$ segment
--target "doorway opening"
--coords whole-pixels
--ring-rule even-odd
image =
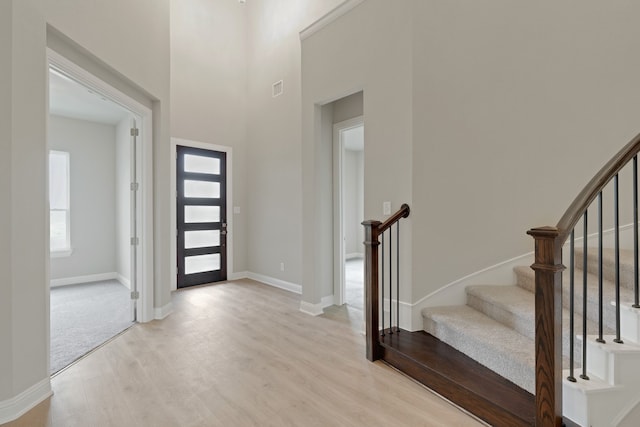
[[[361,224],[364,219],[364,121],[362,116],[334,124],[334,157],[335,197],[334,218],[336,226],[335,251],[336,278],[334,294],[337,298],[337,305],[347,304],[349,308],[360,311],[364,311],[364,230]]]
[[[128,328],[136,321],[150,321],[149,299],[154,296],[149,287],[149,273],[143,254],[149,250],[146,213],[149,181],[144,175],[142,166],[148,160],[147,135],[151,112],[50,49],[49,54],[49,106],[47,141],[49,149],[49,190],[50,224],[49,228],[50,256],[49,266],[50,298],[50,373],[54,374]]]

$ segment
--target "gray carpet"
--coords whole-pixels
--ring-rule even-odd
[[[51,304],[51,374],[57,372],[132,325],[130,317],[130,291],[118,282],[114,280],[84,284],[52,288],[50,296]]]

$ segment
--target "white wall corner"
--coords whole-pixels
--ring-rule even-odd
[[[300,39],[303,40],[316,33],[353,9],[363,2],[365,0],[347,0],[342,3],[307,27],[300,32]]]
[[[17,419],[46,399],[53,395],[51,387],[50,378],[48,377],[16,396],[10,399],[4,401],[0,401],[0,425]]]
[[[323,310],[322,303],[323,302],[315,304],[304,301],[301,301],[300,306],[300,311],[306,314],[313,316],[318,316],[324,314]]]
[[[240,280],[245,279],[249,277],[249,273],[247,271],[243,271],[241,272],[237,272],[229,273],[227,279],[229,281]]]
[[[161,320],[167,317],[168,316],[172,313],[172,303],[169,303],[162,307],[154,307],[154,319],[157,320]]]
[[[116,278],[118,282],[129,289],[131,289],[131,284],[129,279],[118,273]]]
[[[247,272],[246,277],[253,280],[260,282],[267,285],[292,292],[298,294],[302,294],[302,288],[300,285],[267,276],[251,272]]]
[[[406,302],[401,301],[398,303],[395,299],[391,301],[393,316],[393,324],[394,328],[398,322],[400,328],[408,331],[413,332],[423,329],[422,324],[418,325],[414,325],[412,315],[413,305]],[[384,298],[383,307],[385,322],[384,328],[389,328],[389,308],[390,302],[388,298]],[[400,313],[399,322],[396,314],[398,304]],[[383,327],[382,322],[379,326]],[[380,317],[380,322],[383,320]]]
[[[334,305],[334,299],[335,301],[334,295],[328,295],[330,296],[326,296],[321,299],[321,304],[322,308],[325,308]]]
[[[301,301],[300,306],[300,311],[304,313],[312,316],[316,316],[321,315],[324,313],[323,309],[330,306],[334,305],[334,295],[330,295],[328,296],[322,297],[321,302],[316,304],[311,303],[303,301]]]

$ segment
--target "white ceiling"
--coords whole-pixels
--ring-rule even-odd
[[[130,117],[130,112],[124,108],[110,100],[92,91],[68,77],[54,70],[50,70],[49,75],[49,108],[50,114],[71,118],[113,125],[116,125],[125,118]]]
[[[364,151],[364,126],[359,126],[342,131],[342,136],[344,144],[345,149],[355,151]]]

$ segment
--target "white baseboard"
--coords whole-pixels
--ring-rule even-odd
[[[315,304],[303,301],[301,301],[300,306],[300,311],[304,313],[312,316],[316,316],[321,315],[324,313],[323,309],[334,304],[334,298],[333,294],[322,298],[320,303]]]
[[[110,273],[105,273],[82,276],[71,277],[67,278],[53,279],[50,280],[50,287],[68,286],[78,284],[95,282],[109,280],[119,280],[118,273],[114,272],[108,272]]]
[[[278,279],[263,275],[251,272],[246,272],[246,278],[252,279],[271,286],[292,292],[298,294],[302,294],[302,287],[299,285]]]
[[[310,303],[303,301],[301,301],[300,306],[300,311],[306,314],[313,316],[317,316],[323,314],[323,308],[321,303],[316,304]]]
[[[400,315],[399,318],[399,327],[408,331],[412,331],[412,332],[423,329],[420,325],[419,329],[414,329],[412,313],[414,308],[413,305],[406,302],[400,301],[398,305],[397,299],[393,299],[391,302],[393,314],[393,320],[392,322],[394,327],[398,324],[397,311],[397,307],[399,306]],[[390,302],[388,298],[385,298],[383,304],[383,308],[385,319],[385,323],[384,327],[387,328],[390,326],[389,319],[389,306]],[[382,328],[382,319],[380,316],[380,325]]]
[[[121,284],[129,289],[131,289],[131,283],[129,279],[118,273],[116,278]]]
[[[28,389],[16,396],[10,399],[4,401],[0,401],[0,425],[17,419],[46,399],[53,395],[51,387],[50,379],[47,377]]]
[[[345,258],[348,260],[355,259],[363,259],[364,257],[364,253],[349,253],[351,254],[346,254]]]
[[[228,281],[239,280],[248,278],[249,273],[246,271],[242,271],[244,272],[236,272],[228,274],[227,279]]]
[[[157,320],[161,320],[165,318],[171,314],[172,312],[172,303],[169,303],[162,307],[154,307],[154,319]]]

